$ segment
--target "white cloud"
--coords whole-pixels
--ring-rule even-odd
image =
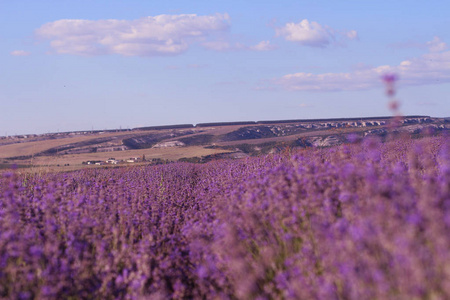
[[[431,52],[439,52],[444,51],[447,47],[446,43],[442,42],[440,38],[436,36],[435,36],[432,41],[427,42],[426,44]]]
[[[273,44],[272,46],[269,41],[262,41],[259,43],[253,46],[249,46],[239,43],[231,43],[227,41],[221,40],[217,40],[215,41],[209,41],[202,43],[202,46],[208,49],[216,51],[236,51],[240,50],[263,51],[267,51],[272,50],[276,48]]]
[[[338,41],[344,39],[353,40],[358,38],[357,31],[353,30],[347,32],[341,33],[327,26],[323,26],[318,23],[313,21],[311,22],[305,19],[298,23],[287,23],[284,27],[276,29],[276,35],[284,37],[288,41],[296,42],[304,46],[319,47],[325,47]]]
[[[113,19],[96,21],[86,20],[64,19],[45,24],[36,30],[36,35],[41,38],[50,40],[50,45],[55,52],[59,54],[94,55],[115,54],[130,56],[141,56],[174,55],[179,54],[187,50],[193,42],[206,39],[210,35],[227,30],[229,26],[229,16],[225,14],[218,14],[206,16],[188,15],[183,14],[179,15],[165,15],[151,16],[134,20],[117,20]]]
[[[15,56],[28,56],[32,53],[22,50],[15,50],[9,53],[12,55]]]
[[[358,35],[356,31],[354,30],[353,30],[346,32],[345,35],[348,39],[353,40],[354,40],[358,39]]]
[[[408,48],[428,49],[431,52],[439,52],[443,51],[447,49],[447,47],[446,43],[442,41],[439,37],[435,36],[432,40],[425,43],[414,40],[409,40],[405,42],[395,43],[391,44],[390,47],[399,49]]]
[[[388,65],[365,69],[356,70],[352,72],[344,73],[324,73],[320,74],[306,73],[298,73],[286,75],[274,81],[275,84],[289,90],[308,91],[334,91],[357,90],[365,90],[381,86],[380,76],[389,73],[396,73],[400,79],[399,84],[411,86],[441,83],[446,83],[450,82],[450,51],[445,52],[430,52],[419,57],[403,61],[398,66],[390,66]],[[445,44],[440,46],[440,49],[445,49]]]
[[[262,41],[256,45],[249,47],[250,50],[259,51],[267,51],[272,50],[276,48],[273,44],[272,46],[269,41]]]

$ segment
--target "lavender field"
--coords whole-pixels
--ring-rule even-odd
[[[14,171],[0,175],[0,298],[17,299],[450,299],[450,144],[446,136],[415,140],[403,139],[380,144],[375,138],[331,148],[294,150],[278,154],[231,161],[215,161],[205,164],[176,163],[164,165],[103,170],[93,169],[68,173],[20,175]]]

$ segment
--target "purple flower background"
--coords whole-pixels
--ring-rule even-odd
[[[279,154],[234,161],[216,161],[205,164],[176,163],[158,166],[88,170],[67,173],[24,175],[8,172],[0,176],[0,298],[21,299],[252,299],[450,299],[450,145],[446,136],[424,138],[420,140],[398,139],[383,144],[374,139],[331,148],[295,150]]]

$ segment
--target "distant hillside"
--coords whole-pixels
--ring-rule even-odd
[[[152,161],[181,159],[198,162],[221,158],[236,158],[280,151],[287,147],[326,147],[349,142],[349,133],[356,140],[368,136],[377,136],[383,138],[389,134],[405,134],[415,137],[433,134],[443,134],[448,133],[450,122],[448,118],[435,118],[427,116],[406,116],[401,118],[384,117],[296,120],[225,122],[175,125],[142,127],[129,130],[85,131],[58,133],[38,135],[26,135],[6,137],[0,137],[0,163],[3,167],[14,163],[22,166],[39,165],[73,165],[81,167],[83,162],[92,161],[101,165],[107,161],[138,162],[137,157],[148,157]]]

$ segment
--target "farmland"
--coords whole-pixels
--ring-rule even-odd
[[[17,170],[3,172],[0,179],[0,297],[12,299],[80,299],[378,299],[446,299],[450,297],[450,237],[450,145],[447,135],[414,139],[403,137],[382,142],[380,137],[374,136],[331,147],[310,147],[236,160],[217,160],[202,164],[176,162],[164,165],[135,166],[112,169],[87,169],[64,173],[21,173]]]
[[[391,121],[390,117],[366,118],[303,120],[291,120],[244,122],[204,123],[195,125],[190,124],[159,126],[153,126],[124,130],[74,132],[4,137],[0,137],[0,165],[7,168],[14,164],[25,168],[30,167],[35,170],[66,171],[86,168],[86,162],[95,162],[107,167],[106,162],[111,157],[121,162],[121,166],[130,158],[141,158],[146,157],[149,161],[140,163],[150,163],[154,160],[159,161],[169,161],[188,160],[204,162],[213,159],[229,157],[236,158],[278,152],[285,148],[308,147],[325,147],[346,143],[348,134],[353,134],[360,138],[367,136],[376,136],[385,137]],[[418,137],[426,135],[431,131],[440,134],[447,132],[450,126],[447,119],[422,116],[408,116],[403,118],[396,132]]]

